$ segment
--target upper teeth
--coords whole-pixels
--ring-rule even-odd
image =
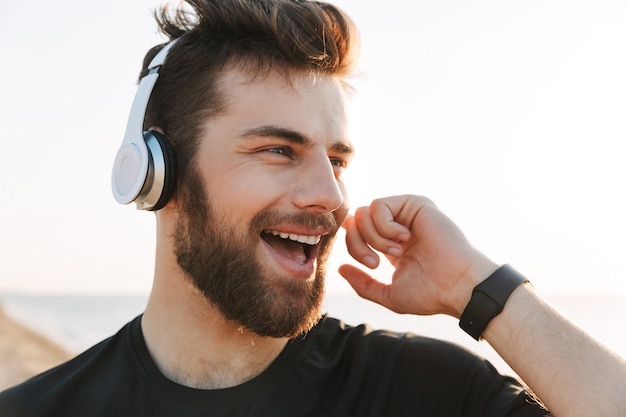
[[[287,239],[301,243],[311,245],[315,245],[320,242],[321,236],[318,235],[314,236],[300,235],[281,232],[275,231],[266,230],[265,233],[270,233],[275,236],[278,236],[284,239]]]

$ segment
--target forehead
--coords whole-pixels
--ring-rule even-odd
[[[226,103],[224,117],[236,120],[242,130],[270,124],[300,132],[308,137],[347,141],[348,131],[348,104],[346,88],[338,77],[300,72],[291,73],[288,79],[283,73],[271,69],[268,73],[253,77],[248,73],[238,69],[228,69],[223,72],[219,84]]]

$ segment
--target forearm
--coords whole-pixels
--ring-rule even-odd
[[[483,336],[547,406],[555,416],[610,416],[623,417],[626,413],[626,362],[590,337],[557,313],[537,297],[529,285],[523,285],[512,293],[501,314],[494,318],[484,332]]]

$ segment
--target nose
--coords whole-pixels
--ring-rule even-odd
[[[335,170],[328,157],[324,154],[307,162],[306,168],[298,173],[296,184],[293,195],[293,199],[294,203],[298,208],[319,214],[333,212],[343,206],[345,195],[345,191],[343,185],[335,175]]]

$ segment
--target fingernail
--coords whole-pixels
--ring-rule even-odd
[[[387,252],[390,255],[396,257],[400,257],[402,254],[402,249],[397,247],[390,247]]]
[[[365,256],[362,261],[364,265],[365,265],[371,268],[375,268],[377,265],[377,260],[375,257],[371,256]]]

